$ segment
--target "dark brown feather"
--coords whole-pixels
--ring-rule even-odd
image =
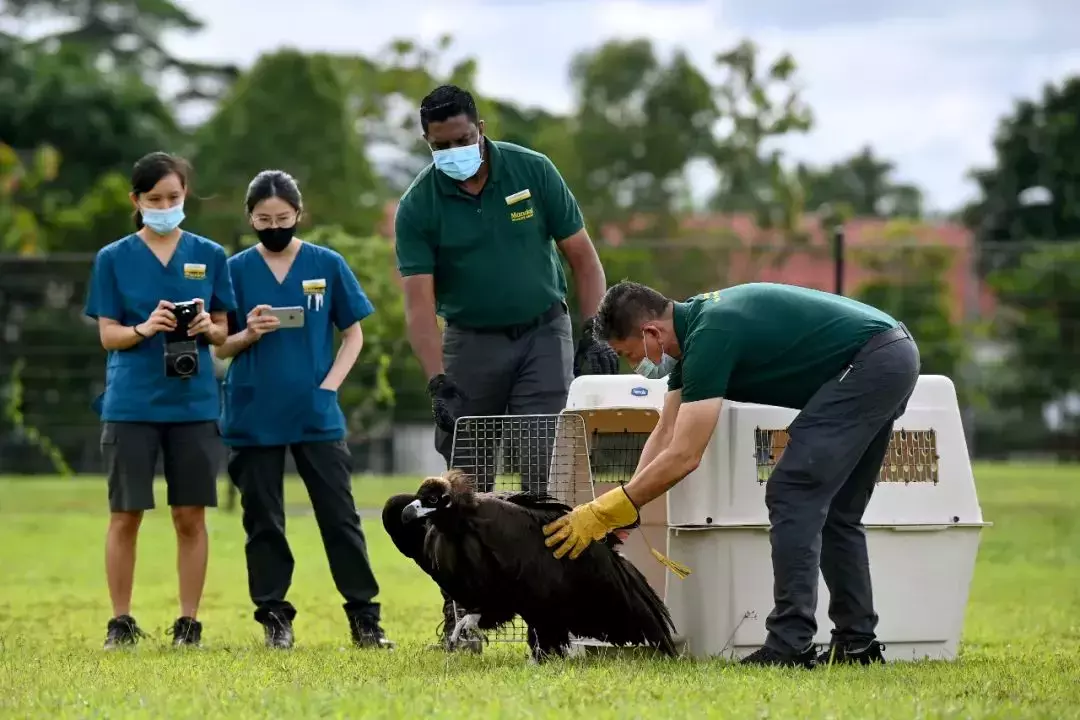
[[[453,473],[444,478],[426,480],[418,494],[448,490],[452,499],[447,510],[431,515],[423,550],[438,584],[469,611],[481,614],[481,627],[492,627],[519,614],[537,637],[530,639],[556,653],[569,634],[610,642],[615,645],[648,644],[671,656],[675,654],[669,611],[638,570],[614,550],[618,542],[613,537],[591,544],[578,559],[556,559],[544,541],[543,526],[572,510],[552,497],[530,493],[474,493],[466,476]]]

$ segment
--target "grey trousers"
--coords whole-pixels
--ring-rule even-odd
[[[557,414],[564,409],[573,373],[573,341],[570,316],[563,311],[555,318],[528,329],[516,331],[479,331],[448,324],[443,337],[444,368],[447,375],[460,389],[465,398],[457,416],[479,416]],[[435,428],[435,445],[450,469],[451,463],[472,476],[479,491],[492,490],[498,453],[501,444],[508,470],[520,472],[523,490],[541,487],[546,483],[547,467],[551,453],[555,426],[553,421],[518,423],[497,433],[481,426],[458,431],[456,459],[453,455],[454,435]]]
[[[816,614],[819,567],[830,593],[829,617],[834,625],[832,642],[861,648],[873,641],[878,620],[874,608],[863,514],[869,502],[892,435],[894,420],[903,414],[918,379],[921,363],[917,346],[905,331],[872,338],[846,369],[819,389],[789,427],[790,440],[766,485],[774,584],[774,608],[766,620],[766,645],[779,652],[796,653],[807,651],[817,630]]]

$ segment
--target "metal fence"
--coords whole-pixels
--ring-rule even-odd
[[[946,242],[902,238],[848,243],[842,269],[843,293],[871,302],[903,319],[919,341],[925,372],[949,375],[956,385],[974,455],[984,457],[1032,455],[1080,458],[1080,247],[1080,243],[1031,244],[1011,243],[975,248],[970,241]],[[61,464],[76,472],[100,473],[99,421],[90,404],[103,389],[105,354],[99,345],[96,325],[81,314],[93,258],[85,255],[54,255],[43,257],[0,256],[0,474],[54,473]],[[659,242],[628,242],[619,246],[598,244],[609,284],[627,277],[648,284],[676,298],[752,280],[784,282],[834,291],[837,273],[832,250],[827,244],[738,247],[702,239]],[[392,436],[353,442],[357,471],[393,472]],[[399,407],[402,419],[428,415],[424,407]],[[403,387],[410,404],[423,403],[423,394]]]

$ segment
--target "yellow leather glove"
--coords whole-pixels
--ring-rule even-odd
[[[568,553],[571,559],[576,559],[594,541],[600,540],[611,531],[634,523],[638,518],[638,511],[621,486],[611,490],[592,501],[575,507],[571,512],[545,526],[542,530],[547,537],[545,543],[548,548],[558,543],[562,543],[553,554],[557,558],[561,558]]]

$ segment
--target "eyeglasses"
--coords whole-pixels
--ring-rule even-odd
[[[296,213],[290,213],[273,216],[258,214],[251,217],[253,227],[257,229],[265,229],[272,226],[281,227],[290,227],[296,224],[297,218]]]

